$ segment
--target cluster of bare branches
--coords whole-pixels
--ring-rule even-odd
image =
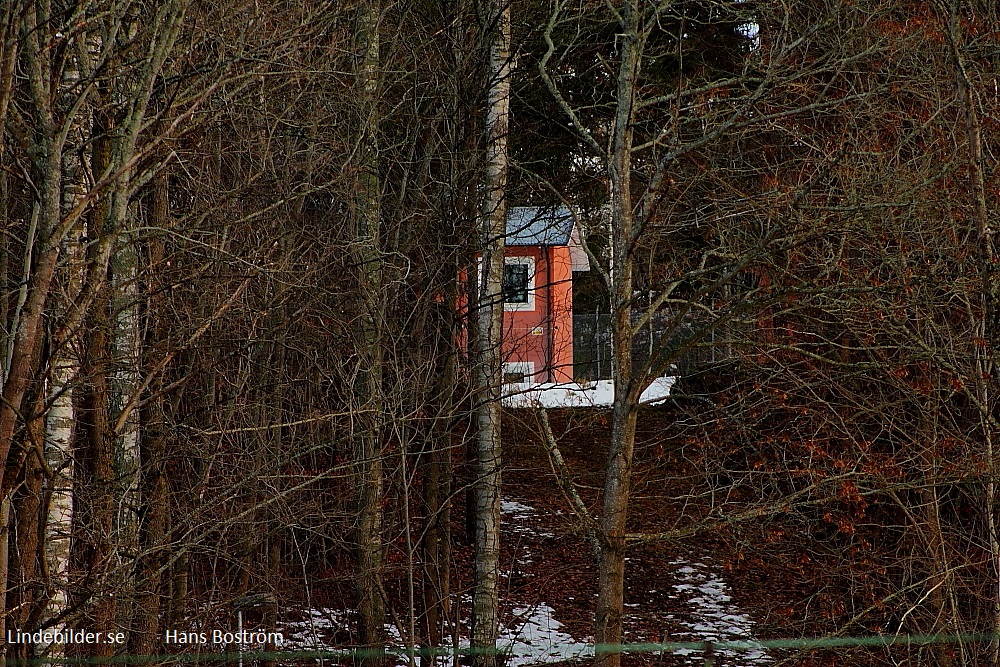
[[[877,573],[850,591],[868,607],[844,609],[832,631],[881,627],[924,633],[1000,632],[1000,533],[996,513],[997,172],[993,147],[1000,117],[997,9],[986,2],[645,0],[492,2],[408,0],[201,3],[190,0],[0,0],[0,531],[0,620],[19,631],[70,626],[127,632],[127,646],[9,646],[6,653],[164,651],[163,629],[225,624],[248,608],[274,626],[279,602],[335,596],[354,613],[348,643],[380,651],[391,623],[410,645],[459,644],[461,591],[472,591],[472,642],[485,666],[497,640],[504,237],[507,205],[567,204],[582,232],[593,271],[577,285],[577,299],[611,312],[615,393],[604,492],[592,507],[580,496],[546,417],[542,437],[575,515],[583,519],[600,565],[594,639],[603,646],[622,643],[627,551],[632,545],[786,521],[801,527],[817,551],[853,548]],[[677,528],[638,533],[629,518],[642,390],[708,348],[721,363],[678,384],[691,399],[676,434],[704,452],[705,513],[684,517]],[[927,659],[967,665],[998,659],[998,644],[942,649]],[[475,550],[470,571],[453,568],[458,543]],[[622,655],[599,650],[598,663],[616,667]],[[853,583],[854,561],[835,573]],[[887,599],[905,613],[883,612]]]

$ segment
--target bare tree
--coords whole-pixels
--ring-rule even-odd
[[[386,321],[385,292],[382,250],[382,190],[379,159],[380,121],[380,49],[383,14],[380,2],[364,1],[358,8],[358,44],[361,55],[358,59],[357,85],[359,105],[357,180],[355,263],[358,274],[357,288],[364,297],[364,304],[358,312],[357,330],[358,360],[355,384],[359,416],[354,455],[357,470],[358,500],[357,556],[358,568],[357,586],[360,642],[369,650],[381,650],[385,641],[385,604],[382,580],[384,551],[382,506],[384,489],[382,452],[383,376],[383,350]]]
[[[480,215],[479,238],[481,257],[474,311],[477,322],[474,332],[472,365],[474,374],[477,430],[475,496],[475,588],[473,593],[472,640],[476,664],[486,666],[496,664],[496,643],[499,631],[499,563],[501,468],[501,441],[500,404],[503,370],[501,347],[503,332],[503,307],[502,286],[506,229],[508,150],[510,95],[511,23],[509,2],[499,0],[491,3],[486,14],[486,33],[489,53],[487,117],[485,127],[487,151],[484,185],[485,194]]]
[[[823,174],[840,156],[826,151],[780,194],[768,188],[768,140],[776,129],[826,115],[851,114],[852,104],[873,98],[883,89],[871,80],[843,95],[795,99],[799,82],[836,78],[839,64],[872,59],[893,49],[889,39],[866,40],[866,15],[833,3],[797,8],[724,2],[646,4],[627,0],[571,9],[569,2],[554,2],[541,37],[547,46],[540,58],[540,79],[577,138],[575,170],[590,169],[604,185],[607,232],[598,215],[588,219],[590,240],[606,242],[606,254],[594,243],[590,255],[611,306],[615,395],[597,543],[599,579],[596,621],[597,663],[611,667],[620,664],[619,647],[623,638],[626,545],[657,537],[628,532],[636,422],[643,390],[689,350],[710,345],[730,358],[739,347],[740,331],[749,331],[781,295],[769,286],[762,267],[789,248],[812,242],[833,228],[831,219],[803,224],[803,218],[783,213],[809,197],[814,184],[803,173]],[[644,355],[636,355],[636,334],[654,320],[667,323]],[[714,342],[717,336],[733,341],[725,347]],[[598,36],[614,34],[613,45]]]

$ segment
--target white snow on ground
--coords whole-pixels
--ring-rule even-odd
[[[507,407],[520,408],[543,407],[549,408],[570,407],[610,407],[614,400],[614,385],[612,380],[603,380],[591,383],[515,383],[504,385],[503,405]],[[651,404],[665,400],[670,394],[670,389],[676,379],[675,377],[658,378],[641,394],[640,403]]]
[[[675,571],[680,582],[673,585],[679,599],[689,602],[693,610],[687,618],[676,618],[680,623],[690,628],[699,639],[712,642],[729,641],[745,641],[751,644],[751,648],[737,650],[726,648],[716,649],[716,654],[723,658],[722,664],[734,667],[747,667],[766,664],[772,661],[764,648],[752,641],[754,621],[736,609],[729,594],[727,585],[705,563],[678,560],[670,563],[677,567]],[[684,649],[674,652],[679,655],[697,654],[700,658],[700,651]]]
[[[506,500],[501,500],[501,513],[510,516],[511,519],[518,520],[524,520],[532,517],[536,512],[535,508],[516,501]]]
[[[666,615],[688,629],[700,641],[743,641],[751,646],[743,649],[716,648],[716,652],[725,667],[756,667],[773,662],[764,649],[753,640],[754,621],[735,607],[725,582],[705,562],[671,561],[676,582],[672,586],[675,592],[672,597],[689,604],[691,612]],[[546,664],[593,655],[593,645],[575,640],[554,617],[554,609],[544,602],[531,606],[514,608],[512,622],[503,626],[498,647],[509,655],[507,666],[512,667]],[[302,619],[283,622],[279,628],[286,636],[281,650],[333,650],[344,646],[337,641],[337,635],[348,631],[348,612],[342,609],[324,608],[300,609]],[[533,507],[515,500],[502,500],[501,507],[504,523],[511,523],[511,533],[546,536],[531,526],[531,519],[539,512]],[[390,648],[402,651],[405,644],[395,626],[387,625]],[[683,649],[672,652],[701,664],[701,650]],[[460,647],[469,648],[468,638],[461,638]],[[629,608],[638,612],[642,605],[628,604]],[[472,600],[464,599],[463,604],[470,604]]]
[[[570,635],[560,630],[563,626],[553,618],[554,610],[543,602],[536,606],[532,607],[514,609],[515,620],[512,627],[504,627],[497,647],[510,655],[505,663],[511,667],[521,667],[526,665],[543,664],[594,655],[593,645],[578,642]]]
[[[335,640],[335,636],[338,631],[346,631],[348,627],[348,614],[346,610],[327,608],[307,608],[300,611],[306,617],[302,620],[284,621],[278,629],[284,633],[284,642],[279,649],[283,651],[306,650],[334,650],[339,648]]]
[[[498,649],[509,655],[505,663],[510,667],[523,667],[528,665],[543,664],[593,655],[593,646],[577,641],[570,635],[562,631],[562,625],[553,618],[553,609],[542,603],[533,607],[521,607],[513,609],[514,619],[510,625],[501,628]],[[284,622],[280,628],[286,638],[279,650],[285,651],[304,650],[336,650],[342,648],[334,639],[335,633],[348,631],[347,613],[343,610],[328,608],[312,608],[303,610],[304,619]],[[386,625],[390,647],[401,651],[404,644],[397,629],[391,625]],[[461,648],[469,648],[469,639],[461,639]]]
[[[532,519],[538,511],[534,508],[516,501],[501,500],[501,516],[502,524],[510,527],[511,532],[520,534],[551,538],[556,536],[554,534],[546,532],[540,532],[529,526],[525,526],[525,522]],[[531,562],[530,560],[522,558],[522,562]]]
[[[502,627],[498,648],[509,654],[505,663],[511,667],[548,663],[592,655],[594,646],[575,641],[573,637],[560,629],[564,626],[553,617],[554,609],[542,602],[530,607],[518,607],[513,610],[514,619],[509,626]],[[512,533],[528,536],[555,537],[552,533],[540,532],[530,523],[539,512],[536,508],[514,500],[501,500],[502,523]],[[523,563],[531,562],[529,558],[522,556],[518,559]]]

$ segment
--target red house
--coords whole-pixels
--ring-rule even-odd
[[[505,356],[505,382],[556,383],[573,381],[573,301],[572,276],[574,271],[589,271],[589,260],[581,244],[571,211],[564,207],[515,207],[508,210],[504,277],[503,281],[504,313],[503,352]]]

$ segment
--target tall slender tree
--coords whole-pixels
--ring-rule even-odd
[[[503,310],[502,288],[506,230],[509,113],[510,106],[511,8],[507,0],[495,0],[488,5],[484,32],[489,51],[489,59],[485,132],[487,151],[486,155],[483,204],[480,212],[479,235],[481,258],[475,304],[474,371],[477,433],[475,496],[475,585],[473,593],[472,641],[476,664],[486,667],[496,664],[496,645],[499,629],[499,581],[501,462],[501,414]]]
[[[383,10],[379,0],[364,0],[358,7],[357,29],[359,58],[356,78],[359,123],[357,137],[357,195],[355,209],[357,231],[354,243],[354,262],[358,276],[357,287],[363,298],[363,305],[357,312],[357,344],[359,353],[354,386],[359,416],[354,452],[358,489],[357,586],[360,643],[369,650],[382,650],[385,640],[385,604],[382,579],[384,554],[383,533],[383,505],[384,481],[382,444],[383,386],[383,350],[386,322],[386,300],[382,248],[382,184],[380,176],[380,50]],[[373,659],[370,664],[380,664],[381,660]]]

